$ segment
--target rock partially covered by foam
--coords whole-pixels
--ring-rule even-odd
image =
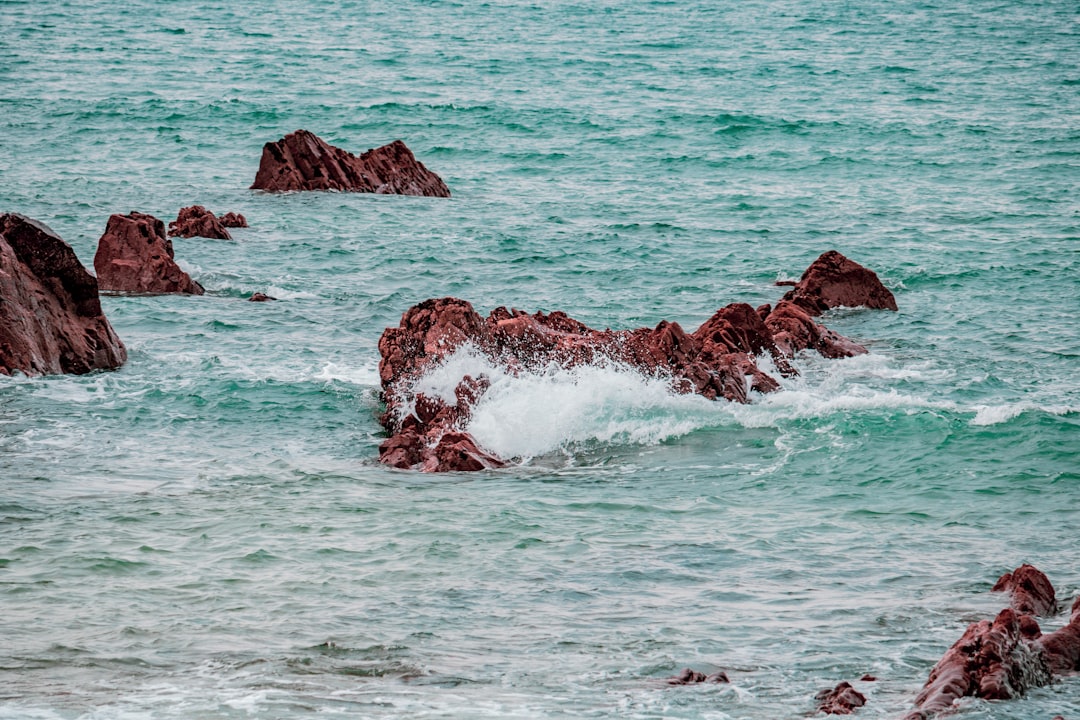
[[[816,694],[815,698],[818,704],[818,711],[825,714],[844,715],[852,714],[856,709],[865,705],[866,697],[849,683],[844,681],[832,688],[826,688]]]
[[[205,290],[175,263],[172,241],[167,238],[163,222],[151,215],[133,212],[126,215],[114,214],[109,218],[105,232],[99,241],[94,263],[100,288],[105,291],[142,294],[187,294],[202,295]]]
[[[881,282],[874,272],[847,258],[833,249],[823,254],[809,266],[793,289],[784,295],[783,299],[801,307],[812,316],[817,316],[830,309],[838,307],[863,307],[896,311],[898,308],[893,295]]]
[[[764,318],[764,324],[771,333],[774,344],[784,356],[791,357],[804,350],[813,350],[825,357],[834,359],[849,357],[867,353],[866,348],[816,322],[801,306],[789,301],[782,301]]]
[[[357,156],[329,144],[309,131],[297,130],[278,141],[265,144],[256,177],[251,188],[272,192],[325,190],[438,197],[450,197],[450,191],[440,177],[426,168],[400,139]]]
[[[695,671],[690,668],[685,668],[677,675],[666,679],[668,685],[676,686],[696,684],[726,684],[730,682],[729,678],[725,672],[721,671],[709,674],[704,673],[699,671]]]
[[[169,224],[168,235],[172,237],[197,237],[232,240],[232,238],[225,225],[218,217],[201,205],[196,205],[181,209],[176,220]]]
[[[0,374],[9,375],[17,371],[30,375],[71,373],[82,374],[95,370],[117,368],[126,361],[126,350],[101,310],[97,280],[81,264],[70,246],[44,224],[15,213],[0,214]]]

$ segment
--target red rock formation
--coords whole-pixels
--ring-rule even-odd
[[[866,348],[820,325],[801,307],[792,302],[784,300],[771,310],[765,319],[764,324],[772,334],[773,341],[783,355],[790,357],[803,350],[811,349],[828,358],[842,358],[867,353]]]
[[[1009,592],[1011,596],[1011,607],[1019,612],[1024,614],[1044,616],[1054,614],[1057,610],[1054,588],[1045,574],[1029,564],[1024,564],[1015,570],[1000,577],[992,588],[993,592]]]
[[[827,251],[810,265],[794,288],[781,298],[803,308],[812,316],[817,316],[829,309],[844,306],[894,310],[898,309],[893,295],[880,281],[875,273],[835,251]]]
[[[114,214],[109,219],[105,233],[100,239],[94,263],[100,288],[105,291],[129,293],[162,294],[174,293],[202,295],[204,289],[175,263],[172,243],[166,236],[163,222],[148,214],[133,212],[127,215]]]
[[[856,708],[864,706],[867,698],[846,681],[840,683],[832,689],[827,688],[819,692],[815,697],[818,702],[818,711],[826,714],[843,715],[852,714]]]
[[[721,671],[707,675],[701,672],[692,670],[691,668],[684,668],[678,675],[668,678],[665,683],[672,686],[708,683],[721,684],[725,684],[731,682],[725,672]]]
[[[217,218],[214,214],[201,205],[197,205],[181,209],[176,220],[170,223],[168,233],[170,237],[197,237],[232,240],[231,236],[222,221]]]
[[[227,228],[247,228],[248,224],[244,215],[230,211],[219,217],[221,224]]]
[[[255,292],[247,299],[251,302],[262,302],[275,301],[277,298],[259,292]]]
[[[0,374],[9,375],[17,371],[30,375],[67,373],[82,374],[95,370],[117,368],[126,361],[126,349],[103,314],[99,299],[98,282],[81,264],[70,246],[46,226],[22,215],[10,213],[0,215]]]
[[[251,188],[274,192],[309,190],[327,190],[440,197],[450,197],[450,191],[442,180],[418,161],[402,141],[398,140],[357,156],[330,145],[309,131],[298,130],[280,140],[265,144],[256,178]]]
[[[1036,646],[1041,649],[1052,671],[1064,674],[1080,671],[1080,596],[1072,604],[1070,622],[1062,628],[1050,634],[1041,636],[1036,642]]]

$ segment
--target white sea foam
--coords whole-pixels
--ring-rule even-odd
[[[976,415],[969,423],[974,426],[990,426],[1006,422],[1028,412],[1042,412],[1057,415],[1064,415],[1078,410],[1064,405],[1043,405],[1033,402],[1028,402],[1008,403],[997,405],[977,405],[972,408],[976,411]]]

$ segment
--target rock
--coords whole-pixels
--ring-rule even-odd
[[[202,295],[205,290],[175,263],[172,243],[166,236],[163,222],[148,214],[133,212],[127,215],[114,214],[109,218],[106,230],[100,240],[94,260],[100,290],[127,293],[152,294],[187,294]]]
[[[259,302],[276,301],[276,298],[272,297],[260,292],[255,292],[247,299],[251,302]]]
[[[1011,596],[1011,607],[1021,613],[1033,615],[1045,616],[1054,614],[1057,610],[1054,588],[1045,574],[1029,564],[1024,564],[1015,570],[1000,577],[993,587],[993,592],[1009,592]]]
[[[1043,654],[1024,638],[1021,632],[1020,616],[1014,609],[1008,608],[1001,611],[993,621],[984,620],[970,625],[964,634],[945,654],[932,670],[928,680],[915,702],[915,710],[906,717],[910,720],[920,719],[950,709],[955,701],[962,697],[971,696],[997,700],[1009,699],[1021,696],[1027,689],[1047,685],[1051,680],[1051,672]]]
[[[69,245],[44,224],[15,213],[0,214],[0,374],[9,375],[17,371],[30,375],[67,373],[82,374],[96,370],[117,368],[127,360],[126,349],[103,314],[100,304],[97,279],[84,268]]]
[[[826,714],[845,715],[852,714],[856,708],[864,706],[867,698],[846,681],[840,683],[831,689],[825,688],[814,696],[818,703],[818,711]]]
[[[245,228],[249,227],[244,215],[230,211],[219,217],[221,224],[227,228]]]
[[[867,682],[873,682],[877,680],[877,678],[871,674],[864,674],[860,679],[860,681]]]
[[[1070,623],[1055,632],[1039,637],[1035,644],[1042,651],[1051,670],[1056,673],[1067,674],[1080,671],[1080,596],[1072,604]]]
[[[897,307],[894,296],[880,281],[874,272],[850,260],[836,251],[827,251],[812,263],[792,290],[785,294],[782,300],[791,302],[801,307],[812,316],[817,316],[829,309],[840,307],[864,307],[897,311]]]
[[[867,353],[866,348],[820,325],[800,306],[790,301],[782,300],[766,317],[764,323],[771,333],[775,344],[783,355],[790,357],[803,350],[812,349],[825,357],[833,359],[848,357]]]
[[[400,140],[356,156],[330,145],[309,131],[297,130],[278,141],[268,143],[264,146],[259,169],[251,188],[273,192],[312,190],[327,190],[440,197],[450,197],[450,192],[442,179],[427,169]]]
[[[197,237],[232,240],[231,236],[223,223],[216,216],[201,205],[197,205],[181,209],[176,220],[170,223],[168,235],[188,238]]]
[[[701,672],[695,671],[690,668],[684,668],[678,675],[668,678],[665,683],[673,686],[705,683],[724,684],[731,682],[725,672],[721,671],[707,675]]]

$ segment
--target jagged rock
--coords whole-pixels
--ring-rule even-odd
[[[219,217],[221,224],[227,228],[247,228],[248,224],[244,215],[230,211]]]
[[[991,590],[997,592],[1009,592],[1011,597],[1011,607],[1021,613],[1042,616],[1051,615],[1057,611],[1054,588],[1045,574],[1029,564],[1024,564],[1015,570],[1000,577]]]
[[[450,191],[442,180],[418,161],[402,141],[398,140],[357,156],[327,143],[309,131],[297,130],[278,141],[267,143],[264,147],[257,175],[251,188],[274,192],[309,190],[327,190],[440,197],[450,197]]]
[[[0,214],[0,374],[9,375],[17,371],[28,375],[68,373],[81,374],[95,370],[117,368],[127,360],[126,349],[103,314],[100,304],[97,279],[84,268],[69,245],[44,224],[15,213]]]
[[[175,263],[172,242],[166,236],[163,222],[148,214],[133,212],[127,215],[114,214],[109,218],[106,230],[100,239],[94,262],[100,288],[104,291],[145,294],[187,294],[202,295],[205,290]]]
[[[198,237],[231,240],[232,238],[222,221],[217,218],[214,214],[201,205],[197,205],[181,209],[176,220],[170,223],[168,233],[169,237]]]
[[[809,266],[793,289],[784,295],[782,299],[800,306],[812,316],[817,316],[829,309],[843,306],[894,310],[898,309],[893,295],[880,281],[874,272],[845,257],[837,251],[827,251]]]
[[[843,715],[852,714],[856,708],[864,706],[867,698],[849,683],[845,681],[840,683],[831,689],[827,688],[817,693],[815,697],[818,703],[818,711],[826,714]]]
[[[802,307],[790,301],[782,300],[769,313],[763,322],[772,334],[773,341],[781,353],[788,357],[792,357],[800,351],[810,349],[815,351],[827,358],[836,359],[868,353],[866,348],[817,323]]]
[[[1055,632],[1037,638],[1036,646],[1041,649],[1052,671],[1063,674],[1080,671],[1080,596],[1072,604],[1070,623]]]
[[[722,684],[729,683],[730,681],[726,673],[722,671],[710,674],[706,674],[689,668],[684,668],[678,675],[668,678],[665,683],[672,686],[707,683]]]

